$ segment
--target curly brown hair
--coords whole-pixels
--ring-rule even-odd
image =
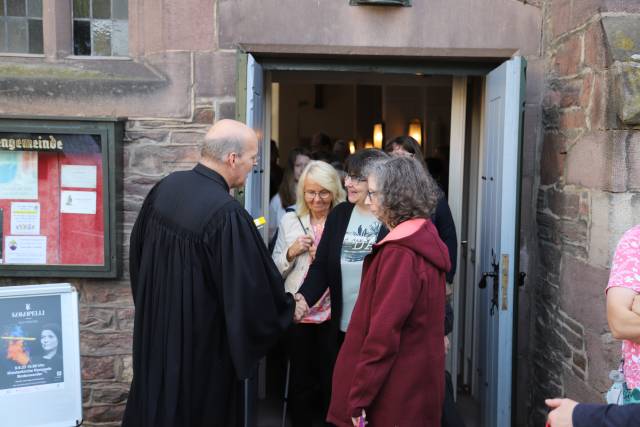
[[[377,185],[377,199],[383,210],[381,219],[392,228],[407,220],[415,218],[430,219],[438,202],[439,188],[436,182],[425,170],[423,166],[418,160],[408,157],[398,157],[387,160],[377,161],[370,167],[369,176],[373,177]]]

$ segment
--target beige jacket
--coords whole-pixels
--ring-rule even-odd
[[[307,252],[300,255],[290,262],[287,259],[286,255],[289,248],[297,238],[305,234],[313,236],[313,229],[310,224],[310,218],[309,214],[300,217],[302,224],[299,222],[296,212],[288,212],[283,216],[278,229],[278,234],[272,257],[278,269],[285,280],[285,292],[296,293],[302,284],[310,264],[310,256]],[[303,225],[306,230],[303,230]]]

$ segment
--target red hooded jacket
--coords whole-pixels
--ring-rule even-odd
[[[352,427],[351,417],[359,416],[365,408],[370,427],[440,427],[444,390],[444,342],[445,272],[451,268],[446,245],[440,240],[437,230],[430,220],[414,219],[402,223],[391,231],[385,239],[374,246],[372,253],[365,259],[361,287],[345,339],[337,359],[333,375],[332,399],[326,420],[340,427]]]

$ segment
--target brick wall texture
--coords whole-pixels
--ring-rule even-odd
[[[640,220],[640,58],[632,56],[640,49],[640,3],[635,0],[517,0],[523,9],[534,6],[543,16],[540,58],[530,61],[530,71],[543,75],[542,84],[530,87],[526,124],[530,164],[524,166],[530,203],[536,206],[534,219],[524,222],[530,263],[526,291],[530,307],[522,311],[529,322],[523,359],[526,386],[519,385],[517,400],[525,403],[519,425],[543,426],[543,397],[565,395],[581,400],[598,401],[608,385],[607,375],[619,358],[619,343],[611,338],[606,322],[603,291],[606,284],[611,254],[621,233]],[[124,145],[123,195],[124,216],[118,231],[123,247],[123,275],[117,280],[69,280],[80,292],[81,351],[85,426],[116,426],[120,423],[131,378],[131,342],[134,311],[128,280],[128,237],[143,199],[153,184],[172,171],[191,167],[199,156],[198,145],[207,128],[217,119],[235,116],[236,49],[218,47],[219,8],[228,1],[204,1],[212,11],[210,19],[213,30],[198,40],[164,40],[171,35],[151,33],[137,41],[140,50],[148,49],[136,62],[147,63],[163,80],[159,82],[143,73],[152,89],[128,91],[118,79],[93,84],[104,93],[100,106],[90,97],[60,95],[55,108],[60,115],[128,115]],[[10,110],[0,97],[0,112],[51,115],[51,104],[14,100]],[[133,2],[138,10],[157,7],[141,0]],[[14,93],[33,93],[28,86],[25,91],[6,91],[5,100]],[[531,215],[525,205],[523,215]]]
[[[534,324],[532,332],[531,365],[530,425],[543,425],[546,412],[542,404],[545,397],[565,395],[583,401],[602,402],[602,395],[610,385],[607,373],[618,366],[620,356],[619,342],[613,339],[607,327],[604,289],[607,282],[611,257],[618,239],[625,230],[640,220],[639,170],[640,131],[637,110],[640,106],[637,79],[640,64],[634,56],[639,41],[637,29],[640,24],[640,8],[636,1],[564,0],[543,1],[543,55],[545,63],[545,80],[542,115],[543,138],[537,203],[538,273],[534,283]]]

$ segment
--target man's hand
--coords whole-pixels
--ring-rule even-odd
[[[640,315],[640,295],[636,295],[633,300],[632,306],[632,310],[635,314]]]
[[[294,295],[294,299],[296,302],[296,306],[294,314],[294,322],[298,323],[309,313],[309,308],[303,295],[298,293]]]
[[[552,409],[548,416],[548,423],[550,427],[573,427],[572,418],[573,412],[578,403],[570,399],[563,399],[557,398],[555,399],[546,399],[545,404]]]
[[[450,349],[450,341],[448,337],[449,336],[444,336],[444,345],[445,355],[447,355]]]

